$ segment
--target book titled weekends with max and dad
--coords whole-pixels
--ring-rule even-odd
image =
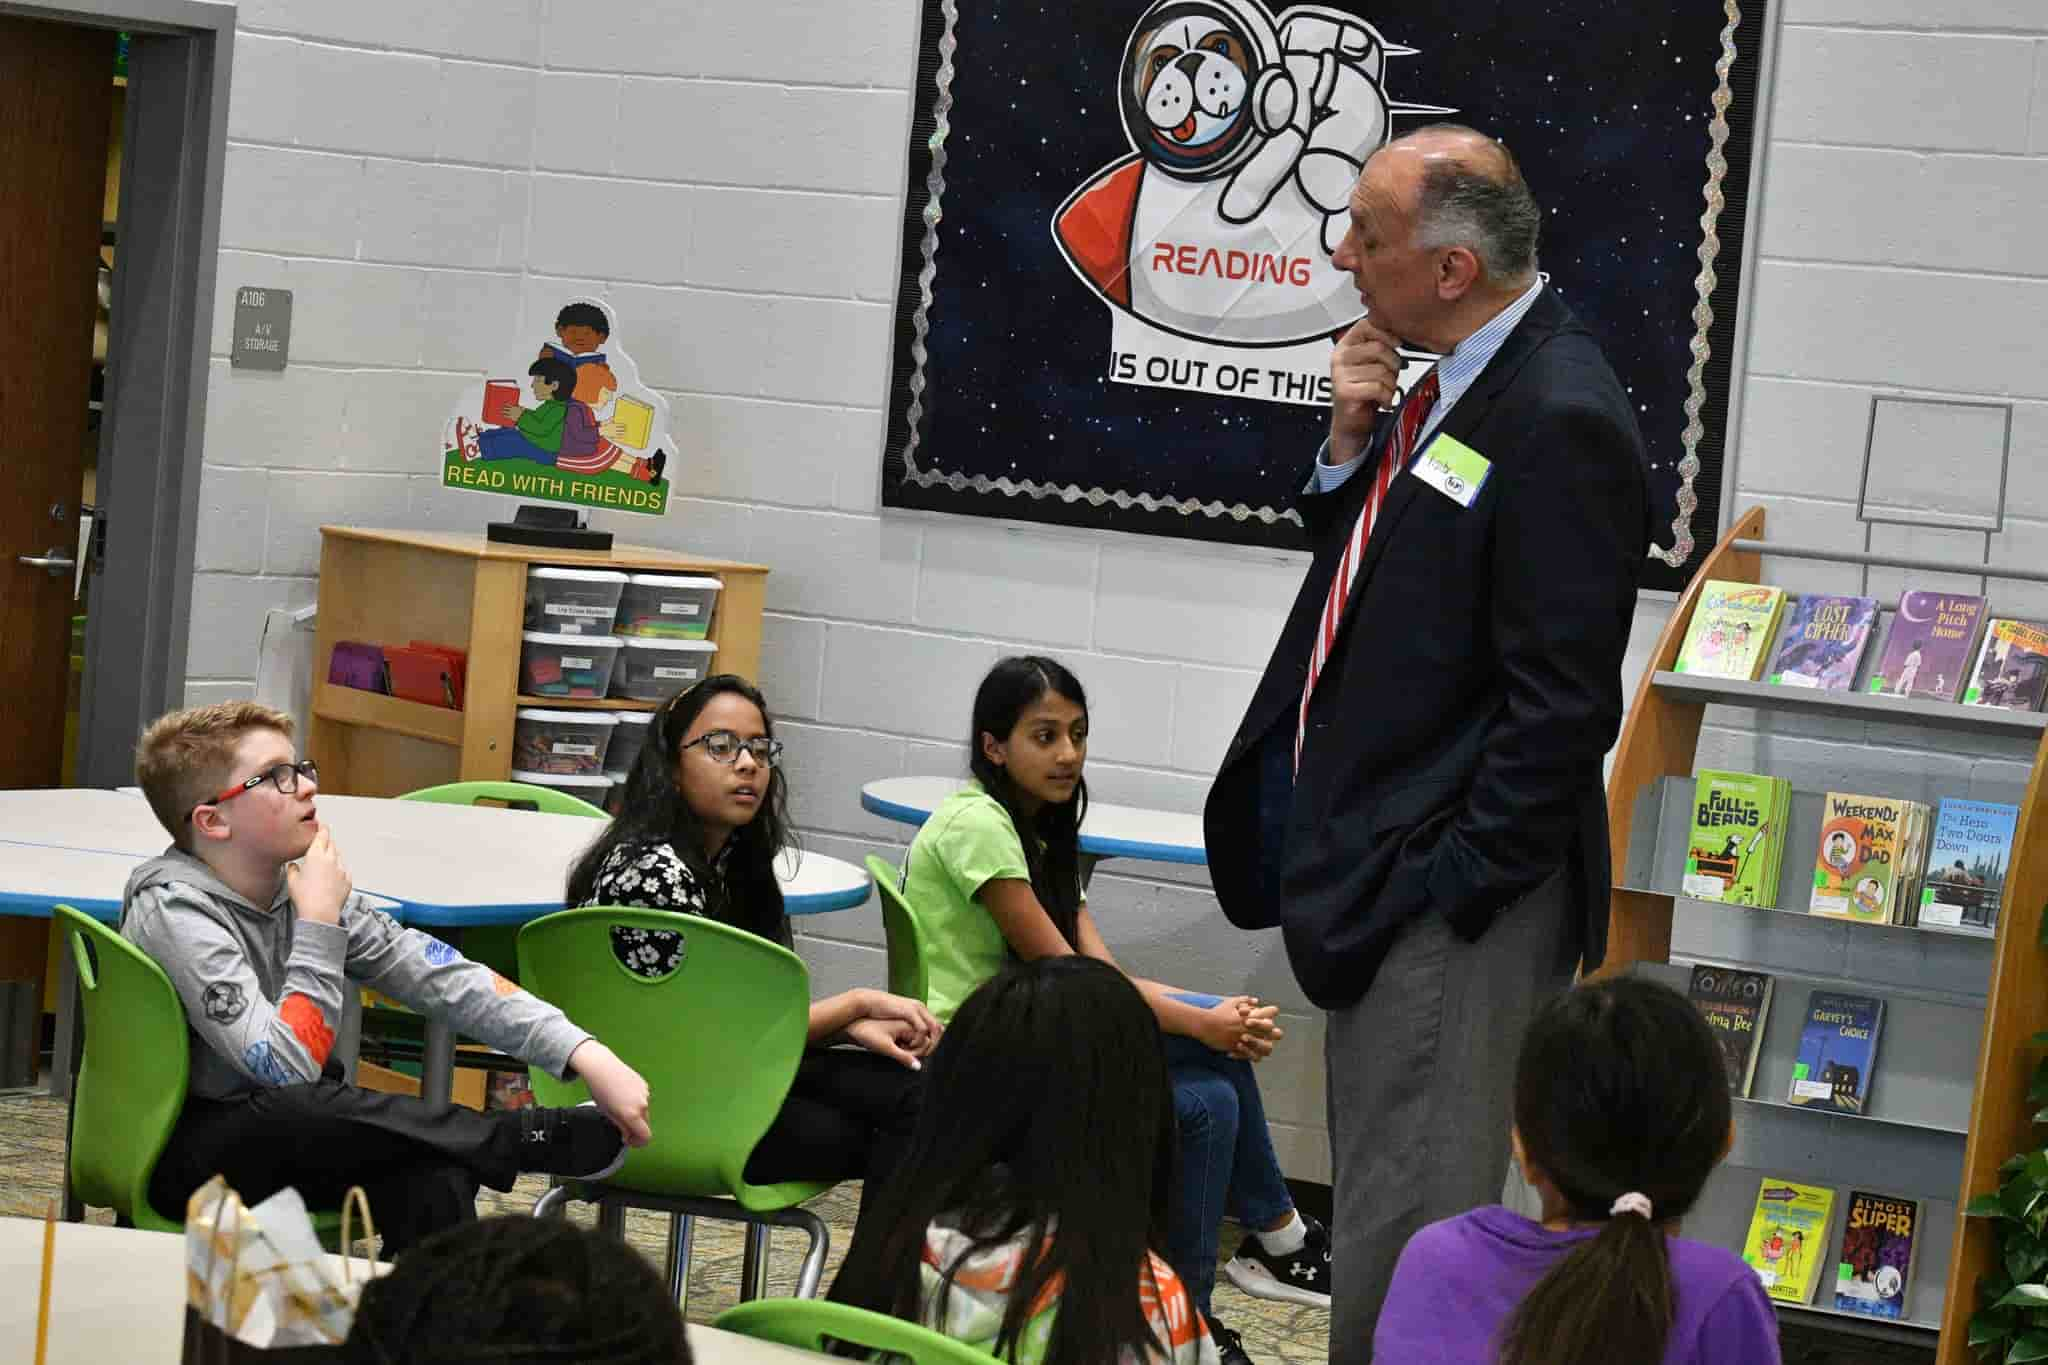
[[[1906,802],[1888,797],[1829,792],[1824,799],[1822,826],[1808,910],[1813,914],[1883,924],[1891,922],[1904,842]]]
[[[1878,603],[1870,597],[1807,594],[1787,598],[1775,650],[1763,676],[1771,684],[1839,691],[1851,690],[1878,616]]]
[[[1855,1114],[1864,1113],[1868,1099],[1885,1007],[1883,999],[1815,989],[1810,996],[1807,1013],[1795,1060],[1789,1100],[1792,1104]]]
[[[1995,933],[2018,815],[2016,805],[1944,797],[1940,802],[1931,836],[1918,916],[1920,925],[1960,929],[1988,935]]]
[[[1974,649],[1985,610],[1984,597],[1953,593],[1906,591],[1887,635],[1879,664],[1870,677],[1869,690],[1873,694],[1956,702],[1961,685],[1974,660]]]

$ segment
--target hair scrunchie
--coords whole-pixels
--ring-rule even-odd
[[[1648,1197],[1640,1192],[1627,1192],[1618,1197],[1610,1208],[1610,1216],[1618,1217],[1626,1213],[1638,1214],[1648,1222],[1653,1219],[1653,1207]]]

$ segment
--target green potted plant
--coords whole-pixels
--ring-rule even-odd
[[[1965,1207],[1967,1216],[1991,1219],[1998,1252],[1991,1272],[1978,1280],[1979,1310],[1970,1318],[1968,1343],[1980,1360],[2010,1365],[2048,1360],[2048,1150],[2039,1149],[2016,1154],[1999,1168],[2000,1186],[1996,1193],[1977,1196]],[[2048,1056],[2036,1065],[2028,1095],[2030,1104],[2048,1105]],[[2030,1046],[2048,1048],[2048,1032],[2032,1037]],[[2048,1106],[2034,1113],[2035,1124],[2048,1123]]]

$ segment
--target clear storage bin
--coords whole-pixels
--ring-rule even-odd
[[[622,658],[613,673],[611,695],[643,701],[660,701],[700,680],[711,672],[717,645],[704,641],[655,639],[628,637],[623,640]]]
[[[618,604],[617,633],[624,636],[663,639],[702,640],[708,635],[722,581],[716,578],[652,574],[630,574]]]
[[[515,711],[512,764],[515,769],[545,775],[602,776],[616,718],[605,712],[563,711],[523,708]]]
[[[524,629],[531,631],[580,636],[610,636],[628,575],[616,571],[530,566],[526,575]]]
[[[549,697],[601,698],[606,695],[622,643],[617,637],[569,635],[549,632],[525,632],[522,637],[520,691],[523,695]]]
[[[651,732],[653,712],[623,711],[614,713],[619,725],[614,732],[606,763],[607,770],[623,775],[630,772]]]

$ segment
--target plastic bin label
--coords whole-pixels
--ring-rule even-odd
[[[594,659],[589,656],[571,656],[563,655],[560,661],[562,668],[581,669],[590,669],[594,667]]]
[[[550,747],[550,752],[556,755],[587,757],[595,757],[599,751],[594,744],[554,742]]]
[[[652,676],[657,680],[694,681],[699,675],[699,670],[695,668],[657,666],[652,671]]]
[[[579,618],[611,618],[615,613],[613,609],[605,606],[562,602],[548,602],[543,609],[545,615]]]
[[[671,601],[660,603],[660,614],[692,617],[699,615],[701,604],[693,601],[680,602]]]

